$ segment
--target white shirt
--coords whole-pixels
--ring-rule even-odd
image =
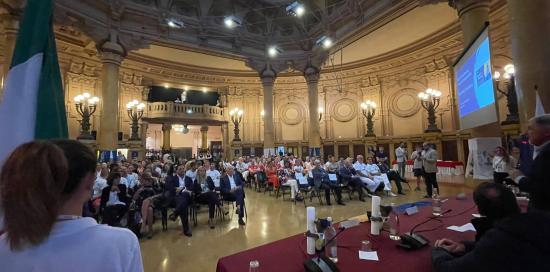
[[[102,191],[107,185],[107,180],[102,177],[100,177],[96,179],[94,185],[93,184],[93,189],[92,198],[99,197],[101,196],[102,192]]]
[[[235,182],[233,176],[229,176],[228,174],[229,182],[230,180],[230,185],[231,189],[233,189],[237,187]]]
[[[374,164],[367,164],[366,166],[366,170],[369,174],[374,175],[380,174],[381,173],[380,171],[380,167],[379,169],[378,165]]]
[[[126,178],[128,183],[128,188],[134,189],[133,188],[138,185],[138,175],[135,173],[129,173]]]
[[[83,272],[96,272],[100,271],[119,272],[143,272],[142,260],[139,243],[135,235],[128,229],[112,227],[98,224],[93,218],[81,218],[73,220],[58,221],[54,226],[48,238],[39,245],[26,248],[21,251],[10,251],[6,233],[0,237],[0,262],[2,271],[45,271],[68,272],[76,271]]]
[[[219,171],[215,169],[213,170],[208,170],[206,171],[206,175],[210,177],[214,183],[215,188],[216,187],[220,187],[220,179],[221,175]]]
[[[186,171],[185,176],[189,177],[193,180],[197,179],[196,178],[197,173],[191,169],[190,169]]]
[[[395,150],[396,158],[397,162],[404,162],[406,158],[406,150],[404,149],[405,148],[399,147]]]
[[[361,173],[362,174],[366,176],[368,175],[367,165],[364,163],[355,162],[353,165],[353,167],[356,171]]]
[[[181,188],[185,188],[185,181],[184,177],[179,177],[181,176],[177,175],[179,182],[179,186],[177,187]]]
[[[512,169],[515,164],[514,161],[515,161],[513,157],[510,156],[509,159],[510,158],[509,162],[506,162],[503,157],[499,156],[494,156],[493,159],[493,168],[494,172],[501,173],[507,173]]]
[[[121,177],[120,182],[120,184],[124,184],[127,188],[129,188],[129,184],[128,180],[124,177]]]
[[[422,167],[422,165],[421,152],[415,150],[411,155],[411,159],[413,159],[414,160],[413,165],[413,169],[421,169]]]

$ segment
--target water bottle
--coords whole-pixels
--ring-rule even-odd
[[[389,238],[392,240],[396,240],[394,241],[400,240],[399,229],[399,219],[398,214],[396,210],[397,207],[395,203],[391,203],[392,210],[390,214],[388,219],[389,231]]]
[[[333,218],[329,217],[327,219],[329,226],[325,229],[324,233],[325,245],[325,256],[327,257],[335,263],[337,263],[338,259],[337,254],[337,242],[336,238],[334,238],[336,235],[336,231],[332,224],[332,219]]]
[[[439,195],[438,191],[439,190],[434,188],[434,192],[432,198],[432,214],[435,216],[441,216],[442,206],[442,202]]]

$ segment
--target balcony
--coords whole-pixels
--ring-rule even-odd
[[[184,104],[172,102],[151,102],[147,104],[147,110],[144,117],[146,121],[154,123],[176,123],[199,124],[220,124],[226,122],[224,115],[224,109],[220,107],[207,105],[200,105]]]

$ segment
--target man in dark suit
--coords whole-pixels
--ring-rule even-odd
[[[331,199],[330,194],[331,188],[335,192],[337,200],[337,204],[341,205],[345,205],[342,200],[341,193],[341,189],[337,181],[338,180],[330,180],[328,172],[322,167],[319,160],[314,160],[314,167],[312,171],[314,187],[318,190],[323,188],[325,192],[325,197],[327,205],[331,205]]]
[[[244,213],[244,206],[245,204],[244,199],[245,197],[243,189],[243,182],[239,175],[235,173],[234,168],[230,166],[226,168],[226,174],[221,180],[220,187],[222,196],[224,200],[231,201],[235,201],[238,206],[239,225],[245,225],[245,222],[243,221]]]
[[[547,177],[549,173],[547,169],[550,164],[550,114],[545,114],[532,118],[529,122],[528,133],[529,137],[529,141],[534,147],[533,154],[534,160],[529,173],[522,174],[519,170],[512,175],[522,191],[527,191],[530,195],[530,207],[538,206],[550,211],[550,201],[544,201],[544,199],[550,199],[550,182]]]
[[[355,170],[352,166],[352,160],[351,158],[347,158],[344,162],[344,166],[339,169],[339,174],[341,178],[343,183],[351,186],[358,192],[359,196],[359,200],[364,202],[365,201],[363,195],[363,186],[361,180],[357,175],[356,171]]]
[[[175,220],[177,216],[180,216],[181,223],[183,228],[183,234],[191,238],[192,234],[189,228],[188,217],[188,208],[192,201],[191,196],[191,192],[193,189],[192,179],[185,179],[185,170],[183,165],[179,165],[176,171],[176,175],[168,178],[166,182],[165,189],[167,194],[168,202],[171,203],[175,203],[175,216],[171,216],[171,220]]]

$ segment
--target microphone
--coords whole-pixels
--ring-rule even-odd
[[[412,228],[410,232],[412,234],[418,227],[423,225],[433,220],[443,216],[443,215],[448,213],[452,211],[452,209],[449,209],[445,211],[439,216],[432,216],[430,217],[426,220],[420,223],[419,223]]]
[[[428,244],[429,240],[422,236],[422,235],[414,233],[414,232],[418,227],[423,225],[441,216],[431,216],[426,220],[414,226],[408,234],[406,233],[400,236],[400,243],[397,245],[399,246],[409,250],[413,250],[422,248]],[[442,216],[452,211],[452,209],[449,209],[445,211],[440,215]]]

